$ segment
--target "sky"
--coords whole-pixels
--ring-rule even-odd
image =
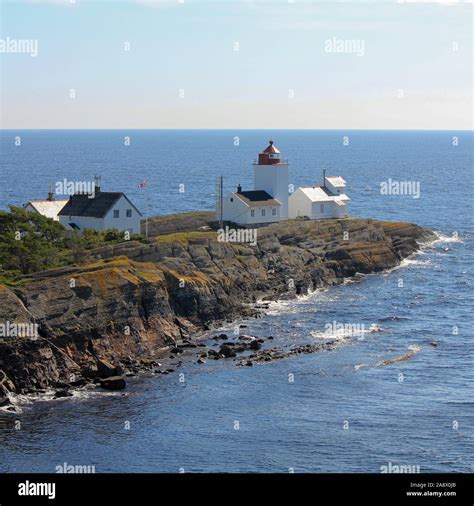
[[[266,1],[153,0],[0,0],[2,21],[0,38],[1,86],[1,128],[219,128],[410,129],[471,130],[473,125],[472,74],[473,3],[460,1],[385,0],[314,1],[292,0]],[[21,52],[14,52],[19,40],[30,41]]]

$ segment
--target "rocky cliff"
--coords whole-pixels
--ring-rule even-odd
[[[38,273],[16,287],[0,286],[0,323],[12,322],[38,324],[38,337],[0,337],[0,403],[7,401],[7,391],[30,392],[48,387],[65,388],[103,377],[116,375],[140,365],[152,364],[175,348],[189,344],[198,331],[213,323],[256,313],[255,302],[261,298],[289,297],[305,293],[310,289],[338,284],[358,273],[372,273],[393,267],[417,250],[421,242],[435,240],[433,233],[414,224],[377,222],[368,218],[318,221],[291,221],[259,228],[255,247],[244,243],[218,242],[216,231],[179,232],[157,237],[148,243],[129,242],[94,251],[95,263],[77,267],[69,267]]]

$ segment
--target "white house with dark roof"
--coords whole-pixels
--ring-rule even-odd
[[[86,229],[102,230],[115,229],[123,231],[127,231],[131,234],[140,234],[141,213],[123,192],[103,192],[97,184],[94,194],[76,194],[71,196],[59,213],[59,220],[67,229],[80,231]]]
[[[282,204],[268,193],[262,190],[252,191],[242,191],[240,184],[235,192],[230,193],[223,199],[223,211],[224,221],[228,221],[240,224],[254,224],[269,223],[280,220],[280,216]]]
[[[289,218],[307,217],[313,219],[343,218],[348,217],[348,206],[350,199],[345,193],[346,181],[340,176],[324,176],[324,184],[321,186],[307,186],[298,188],[289,198]]]

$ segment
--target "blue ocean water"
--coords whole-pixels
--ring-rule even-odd
[[[54,471],[59,464],[94,465],[97,472],[180,472],[289,472],[378,472],[386,464],[419,466],[421,472],[473,472],[474,432],[473,240],[472,157],[473,139],[472,132],[326,131],[3,131],[0,182],[0,208],[45,196],[50,181],[91,179],[101,173],[103,189],[125,191],[141,209],[154,214],[213,208],[215,178],[222,173],[227,190],[240,184],[252,188],[252,161],[271,137],[290,162],[290,182],[297,186],[320,181],[322,168],[347,180],[352,215],[397,221],[412,221],[438,231],[440,240],[392,271],[374,275],[294,301],[275,304],[264,319],[247,321],[244,333],[275,337],[272,346],[286,346],[325,339],[325,325],[334,322],[381,326],[381,332],[368,332],[360,338],[343,339],[335,351],[299,356],[252,367],[238,368],[233,361],[210,361],[201,365],[186,362],[176,373],[165,376],[146,376],[130,381],[125,394],[82,394],[72,399],[23,404],[21,414],[0,413],[0,471]],[[380,183],[389,180],[420,182],[420,198],[380,194]],[[410,353],[410,359],[381,366],[382,361]],[[149,185],[142,191],[137,184],[147,176]],[[124,136],[130,136],[131,146],[123,146]],[[21,146],[15,146],[15,136],[21,136]]]

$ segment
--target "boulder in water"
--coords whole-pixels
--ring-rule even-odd
[[[126,388],[126,383],[125,379],[121,376],[113,376],[101,379],[100,384],[101,388],[108,390],[121,390]]]
[[[232,348],[232,347],[226,344],[222,344],[219,350],[219,353],[226,358],[229,358],[236,357],[236,354]]]

